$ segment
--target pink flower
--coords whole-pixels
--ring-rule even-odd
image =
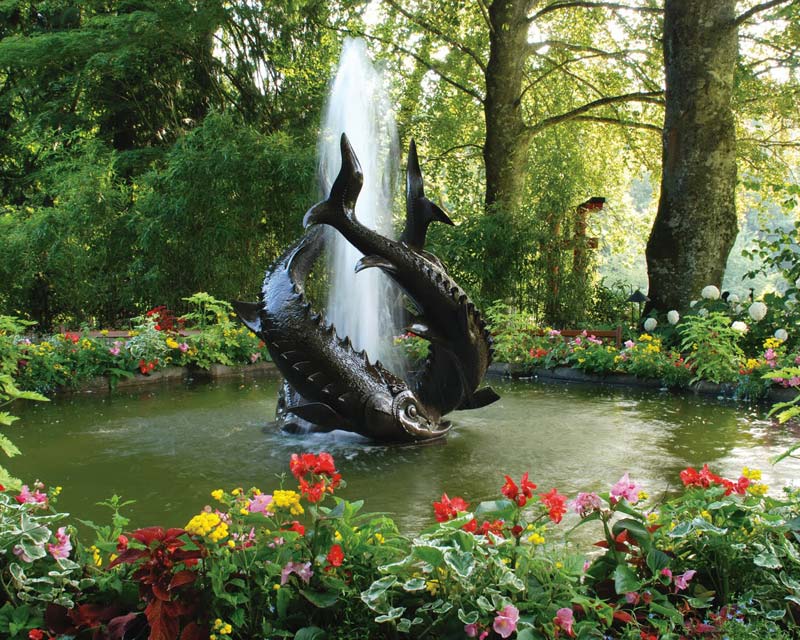
[[[15,498],[18,504],[43,504],[47,502],[47,497],[46,493],[42,493],[36,488],[32,493],[29,489],[28,485],[23,485],[20,490],[20,493]]]
[[[519,612],[517,608],[512,605],[508,605],[502,609],[495,618],[493,625],[494,631],[503,638],[508,638],[516,629],[517,623],[519,619]]]
[[[478,636],[479,632],[479,628],[477,623],[472,623],[464,626],[464,631],[467,637],[474,638]]]
[[[593,511],[600,509],[602,505],[600,497],[595,492],[588,493],[584,492],[580,492],[572,502],[570,502],[570,506],[576,513],[582,517],[586,516]]]
[[[582,340],[580,336],[576,336],[578,337],[575,337],[574,342],[575,345],[580,345],[582,342]]]
[[[622,477],[611,489],[611,496],[615,498],[624,498],[631,504],[635,504],[638,500],[641,487],[637,484],[630,480],[628,472],[626,472]]]
[[[268,509],[272,501],[272,495],[264,494],[259,494],[250,500],[248,506],[248,510],[252,513],[261,513],[267,516],[273,515]]]
[[[255,363],[256,362],[260,359],[261,355],[260,353],[253,353],[250,355],[250,359],[251,363]]]
[[[600,345],[602,344],[602,340],[597,338],[593,335],[591,335],[586,339],[591,343],[596,345]]]
[[[673,575],[671,570],[668,568],[664,568],[660,571],[661,575],[666,577],[670,580],[672,580]]]
[[[551,329],[548,333],[548,337],[556,337],[561,336],[561,331],[556,329]]]
[[[574,616],[571,609],[566,607],[558,610],[554,621],[557,627],[559,627],[565,631],[569,636],[575,636],[572,627],[574,620]]]
[[[635,346],[635,342],[634,341],[629,339],[623,343],[625,348],[629,349]]]
[[[307,584],[313,574],[310,562],[304,563],[298,563],[291,561],[285,565],[281,571],[281,579],[280,584],[285,585],[291,573],[295,573],[303,582]]]
[[[640,596],[637,592],[633,591],[625,593],[625,598],[627,603],[635,606],[640,602]]]
[[[65,527],[60,527],[55,534],[56,544],[48,544],[47,548],[51,555],[56,559],[64,559],[68,557],[72,547],[69,535],[65,533]]]
[[[115,344],[116,345],[110,348],[109,349],[109,353],[114,356],[115,356],[119,355],[120,351],[120,347]]]
[[[184,342],[179,345],[179,350],[184,353],[188,351],[189,349],[189,345],[186,343]]]
[[[689,570],[684,573],[673,577],[676,591],[684,590],[688,588],[688,583],[693,577],[697,572],[694,570]]]

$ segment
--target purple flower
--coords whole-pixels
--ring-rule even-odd
[[[189,345],[185,342],[184,342],[179,345],[179,350],[184,353],[189,350]]]
[[[635,342],[634,341],[629,339],[623,343],[625,348],[629,349],[635,346]]]
[[[570,506],[576,513],[582,517],[586,517],[591,512],[600,509],[602,505],[600,497],[595,492],[588,493],[584,492],[580,492],[570,504]]]
[[[674,576],[673,580],[675,585],[676,591],[684,590],[688,588],[688,583],[693,577],[697,572],[694,570],[689,570],[684,573],[679,575]]]
[[[517,623],[519,619],[519,612],[517,608],[512,605],[508,605],[502,609],[495,618],[493,625],[494,631],[503,638],[508,638],[516,629]]]
[[[630,480],[628,472],[626,472],[622,477],[611,489],[610,495],[615,498],[624,498],[631,504],[635,504],[638,500],[641,486]]]
[[[298,563],[291,561],[285,565],[281,571],[281,579],[280,584],[285,585],[291,573],[295,573],[303,582],[307,584],[313,574],[310,562],[304,563]]]
[[[47,548],[51,555],[56,559],[64,559],[68,557],[72,547],[69,535],[65,533],[65,527],[60,527],[55,534],[56,544],[48,544]]]
[[[477,623],[472,623],[464,626],[464,631],[467,637],[474,638],[478,636],[479,632],[479,628]]]

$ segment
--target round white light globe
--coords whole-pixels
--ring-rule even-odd
[[[701,290],[701,296],[705,299],[712,300],[716,300],[720,298],[720,290],[716,286],[712,285],[708,285]]]
[[[745,322],[741,321],[734,321],[731,325],[732,329],[738,332],[743,333],[747,332],[749,326]]]
[[[680,321],[680,316],[677,310],[670,310],[667,314],[667,319],[670,325],[675,325]]]
[[[774,333],[774,337],[782,342],[786,341],[788,338],[788,332],[784,329],[782,328],[778,328]]]
[[[758,301],[751,304],[748,310],[750,317],[756,322],[762,320],[765,316],[767,312],[767,306],[762,302]]]
[[[732,305],[737,304],[740,300],[739,296],[735,293],[731,293],[728,297],[727,300],[730,305]]]
[[[652,332],[657,326],[657,319],[650,317],[645,320],[643,325],[646,332]]]

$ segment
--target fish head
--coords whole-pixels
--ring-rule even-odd
[[[370,430],[388,439],[397,439],[399,426],[409,436],[413,438],[427,438],[434,437],[438,433],[436,421],[432,420],[425,408],[411,391],[406,388],[401,390],[394,394],[375,394],[368,399],[365,409],[365,419],[370,426]]]

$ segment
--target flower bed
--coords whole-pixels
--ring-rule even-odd
[[[168,379],[187,376],[189,369],[176,374],[174,367],[187,367],[195,371],[213,372],[207,376],[214,378],[241,371],[240,367],[259,365],[270,359],[264,343],[237,321],[229,304],[200,293],[186,299],[193,309],[180,319],[161,306],[132,321],[133,327],[122,336],[117,332],[83,330],[79,332],[66,331],[36,340],[24,335],[28,324],[11,317],[0,317],[0,372],[13,376],[20,387],[45,392],[65,389],[114,387],[126,380],[134,384],[147,379]]]
[[[579,493],[570,500],[556,489],[539,489],[526,472],[520,480],[498,476],[498,497],[471,507],[464,498],[443,496],[432,504],[435,524],[415,536],[403,535],[386,515],[361,513],[361,502],[347,502],[334,495],[343,482],[330,454],[292,454],[289,477],[268,494],[256,488],[212,491],[213,506],[205,506],[182,528],[149,527],[128,533],[121,499],[107,501],[113,517],[107,526],[84,522],[91,534],[80,532],[56,509],[59,487],[48,492],[39,484],[0,494],[0,574],[6,601],[0,609],[0,634],[11,639],[96,638],[171,640],[278,638],[517,638],[521,639],[588,638],[652,639],[797,637],[800,604],[800,491],[787,489],[781,497],[769,496],[757,470],[747,469],[735,481],[719,477],[706,467],[682,471],[683,493],[665,503],[654,504],[626,474],[605,493]],[[592,554],[581,554],[560,543],[568,511],[581,528],[594,527],[598,541]]]

